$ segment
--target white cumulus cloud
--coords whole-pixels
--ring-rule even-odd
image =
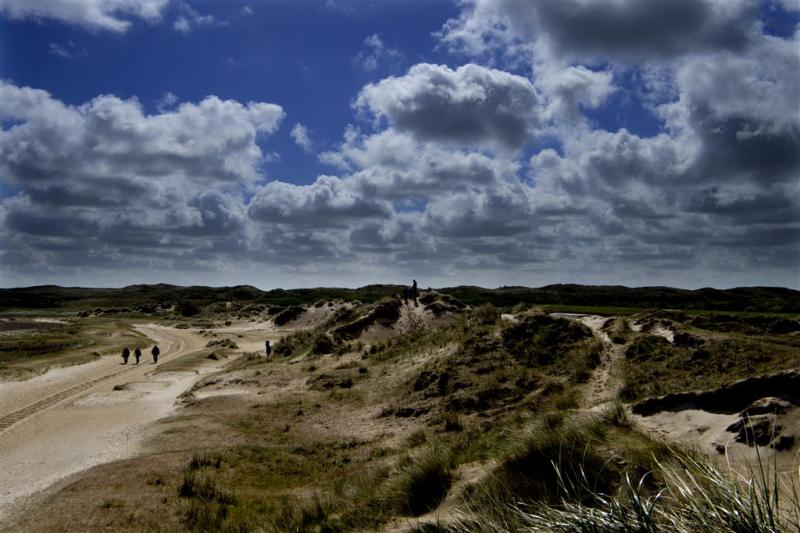
[[[313,143],[310,137],[308,129],[302,123],[296,123],[290,132],[290,135],[297,145],[307,152],[313,152]]]
[[[0,0],[0,12],[12,18],[19,19],[31,18],[36,19],[43,18],[52,19],[93,29],[101,29],[119,32],[125,32],[131,27],[133,19],[140,19],[150,22],[159,20],[170,0]]]
[[[454,69],[441,65],[419,64],[412,67],[405,76],[387,78],[363,88],[355,101],[356,108],[377,118],[386,118],[395,129],[409,132],[423,139],[474,144],[509,149],[519,148],[532,133],[538,122],[538,98],[535,88],[528,79],[502,71],[470,64]]]

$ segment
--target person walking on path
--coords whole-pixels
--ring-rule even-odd
[[[136,361],[135,364],[139,365],[140,358],[142,354],[140,348],[137,346],[134,351],[134,356]]]
[[[151,351],[151,354],[153,358],[153,364],[157,364],[160,351],[159,347],[155,344]]]
[[[268,360],[271,356],[271,345],[270,340],[266,340],[265,343],[265,351],[266,357]]]
[[[415,307],[416,306],[418,306],[417,297],[418,299],[418,287],[417,282],[414,278],[412,288],[412,295]]]
[[[123,364],[127,364],[130,355],[130,351],[128,347],[126,346],[122,349],[122,354]]]

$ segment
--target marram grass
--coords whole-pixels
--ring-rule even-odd
[[[699,454],[675,450],[671,461],[656,461],[656,470],[637,479],[625,474],[621,488],[613,495],[594,492],[590,501],[575,498],[576,489],[583,495],[589,485],[585,475],[586,486],[578,487],[558,475],[563,496],[558,504],[519,502],[510,506],[498,500],[496,504],[503,507],[502,512],[483,513],[478,507],[461,513],[451,531],[487,531],[506,532],[519,531],[596,532],[666,532],[689,533],[704,532],[771,533],[800,531],[800,500],[795,479],[777,471],[776,465],[762,460],[760,456],[741,473],[722,467],[708,458]],[[559,467],[554,463],[553,468],[559,473]]]

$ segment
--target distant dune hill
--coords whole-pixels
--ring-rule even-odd
[[[469,304],[488,302],[498,306],[508,306],[520,303],[622,307],[696,309],[739,311],[800,312],[800,291],[777,287],[745,287],[721,290],[710,288],[691,290],[667,287],[645,287],[631,288],[623,286],[593,286],[570,284],[559,284],[538,288],[516,287],[501,287],[497,289],[485,289],[477,287],[456,287],[441,290]]]
[[[545,305],[693,309],[700,310],[777,312],[800,313],[800,291],[777,287],[744,287],[721,290],[709,288],[690,290],[666,287],[591,286],[570,284],[561,284],[534,288],[516,286],[493,289],[465,286],[437,289],[441,293],[448,294],[469,305],[488,303],[498,306],[512,306],[519,303]],[[369,303],[401,293],[403,285],[370,285],[356,289],[328,288],[277,289],[266,291],[247,285],[228,287],[179,286],[157,284],[153,285],[133,285],[118,289],[65,287],[51,285],[22,288],[0,289],[0,309],[84,308],[109,306],[134,308],[143,305],[186,302],[199,306],[220,302],[235,301],[284,306],[310,304],[319,301],[342,300],[349,301],[356,300]]]

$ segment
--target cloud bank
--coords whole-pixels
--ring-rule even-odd
[[[299,184],[264,172],[266,159],[278,159],[270,140],[286,115],[279,104],[207,98],[181,104],[174,97],[155,114],[147,114],[138,101],[103,94],[78,106],[67,105],[46,92],[5,82],[0,87],[0,178],[13,193],[0,204],[0,258],[13,280],[90,271],[96,274],[127,269],[156,282],[159,272],[199,272],[212,283],[232,277],[265,285],[360,284],[419,276],[434,284],[540,284],[565,281],[686,286],[760,284],[797,286],[800,261],[800,33],[780,37],[763,31],[757,3],[746,0],[552,0],[478,0],[461,2],[461,15],[445,23],[438,35],[441,46],[465,59],[460,67],[423,63],[365,85],[352,97],[353,121],[335,143],[313,142],[305,125],[296,122],[289,134],[307,153],[326,146],[318,158],[330,171]],[[635,100],[654,126],[655,133],[600,126],[596,117],[615,99]],[[153,3],[125,13],[157,13]]]

